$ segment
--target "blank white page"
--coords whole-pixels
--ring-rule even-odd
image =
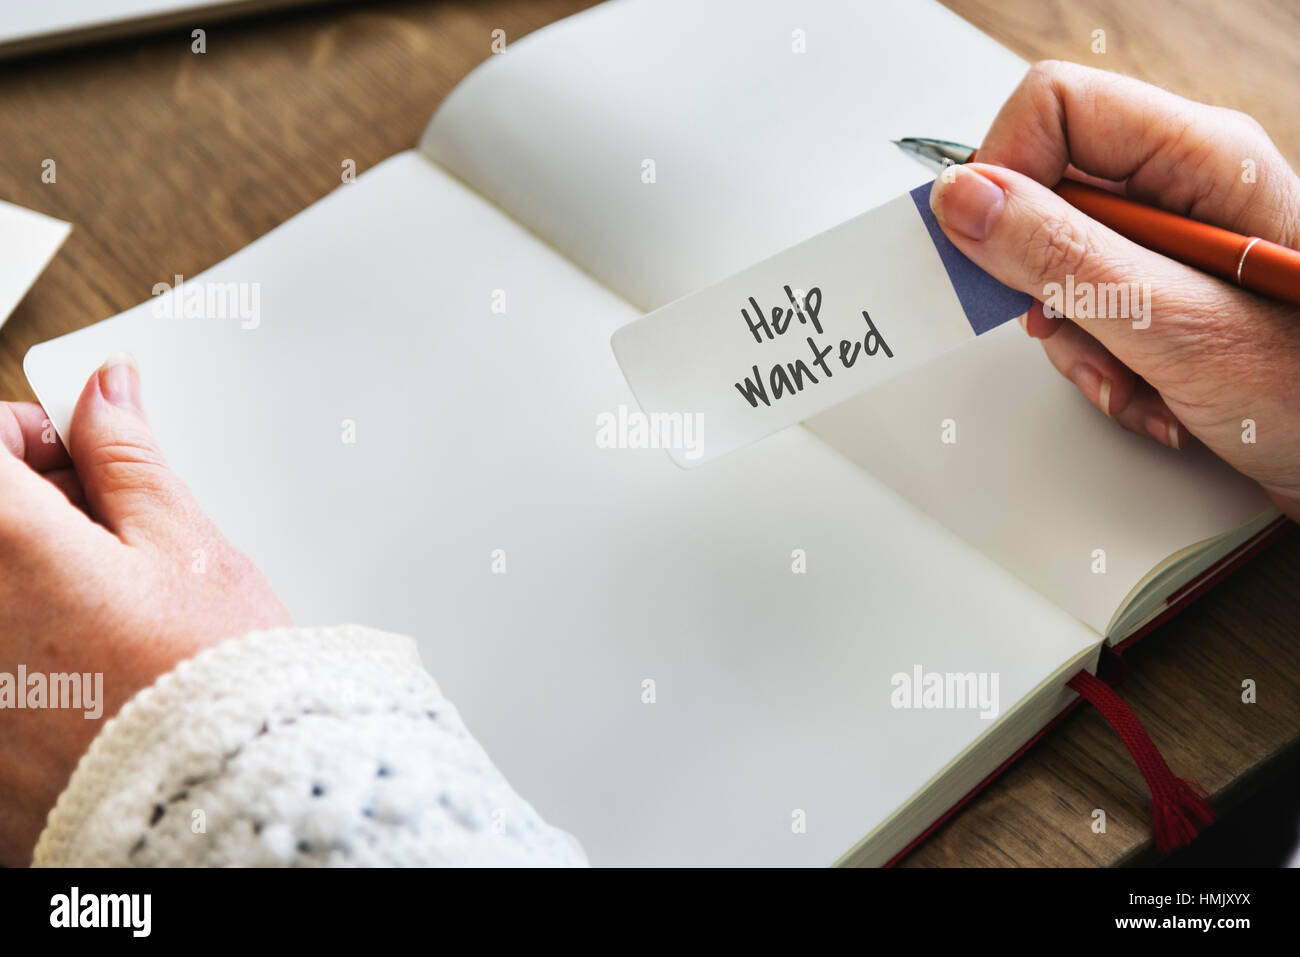
[[[427,129],[421,148],[612,288],[646,311],[711,284],[928,180],[932,175],[889,142],[909,134],[977,143],[1028,65],[946,8],[931,2],[795,2],[791,0],[617,0],[537,32],[484,64],[451,93]],[[932,365],[910,373],[805,423],[831,444],[1100,633],[1142,576],[1176,550],[1235,528],[1271,507],[1263,493],[1209,454],[1167,451],[1124,432],[1083,401],[1013,324]],[[941,445],[941,421],[956,420],[958,445]],[[1093,550],[1107,550],[1107,573],[1092,574]],[[641,182],[644,159],[655,160],[655,183]],[[806,52],[794,52],[801,30]]]
[[[1259,488],[1198,445],[1178,452],[1117,427],[1066,382],[1016,323],[1010,323],[912,373],[907,373],[808,421],[809,428],[891,487],[1102,634],[1132,588],[1160,561],[1185,547],[1243,525],[1272,507]],[[952,420],[956,442],[943,443],[944,422]]]
[[[27,374],[61,432],[85,378],[109,352],[129,350],[142,368],[146,407],[167,456],[221,528],[259,564],[300,624],[358,622],[416,635],[427,665],[511,782],[546,818],[578,835],[596,864],[831,864],[993,725],[971,710],[893,710],[890,676],[912,670],[998,673],[1002,711],[1099,641],[1096,635],[928,519],[805,430],[788,431],[703,469],[683,472],[660,450],[598,449],[595,416],[633,402],[608,346],[608,334],[636,312],[416,152],[389,159],[195,280],[261,283],[261,323],[253,330],[227,319],[155,319],[150,303],[29,352]],[[897,852],[910,834],[875,847],[878,862]],[[793,550],[806,553],[807,573],[792,574]],[[506,315],[490,311],[496,290],[505,292]],[[492,573],[495,550],[504,552],[505,574]],[[344,419],[355,424],[356,442],[344,443]],[[791,828],[797,811],[806,814],[806,834]]]
[[[645,312],[708,285],[933,178],[889,141],[904,136],[939,136],[977,143],[998,107],[1024,73],[1025,63],[935,2],[845,2],[834,0],[614,0],[533,33],[470,73],[438,108],[420,148]],[[643,182],[643,163],[654,161],[654,183]]]

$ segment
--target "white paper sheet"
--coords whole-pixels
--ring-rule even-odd
[[[690,468],[799,422],[935,358],[1026,311],[1031,300],[1001,285],[964,257],[939,230],[928,205],[928,187],[922,186],[699,292],[689,295],[619,329],[611,339],[615,354],[641,406],[650,419],[689,415],[706,439],[692,443],[672,442],[665,447],[679,465]]]
[[[69,224],[37,212],[0,200],[0,327],[5,322],[61,246],[70,230]]]
[[[645,312],[706,287],[933,179],[934,175],[889,142],[902,136],[932,136],[978,143],[997,109],[1024,74],[1027,64],[940,4],[926,0],[613,0],[514,42],[464,79],[438,108],[420,148]],[[647,161],[653,162],[653,182],[647,182]]]

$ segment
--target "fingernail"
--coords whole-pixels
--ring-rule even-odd
[[[141,411],[139,374],[135,361],[129,354],[120,353],[109,356],[98,370],[99,388],[105,399],[114,405],[131,409],[137,412]]]
[[[1005,205],[1005,194],[999,186],[979,173],[960,167],[949,167],[933,184],[930,196],[931,209],[941,223],[971,239],[980,241],[988,236]],[[950,171],[951,182],[944,181]]]
[[[1069,377],[1076,386],[1107,415],[1110,415],[1109,405],[1112,383],[1093,367],[1083,363],[1079,363],[1071,370]]]
[[[1145,425],[1149,434],[1158,441],[1175,450],[1181,450],[1183,442],[1180,425],[1159,413],[1152,413],[1146,417]]]
[[[1018,317],[1018,321],[1025,333],[1028,334],[1027,321],[1027,314],[1024,314]]]

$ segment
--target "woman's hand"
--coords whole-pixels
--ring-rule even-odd
[[[1191,433],[1236,469],[1259,482],[1277,505],[1294,519],[1300,519],[1300,308],[1265,299],[1138,246],[1068,205],[1049,189],[1067,174],[1182,215],[1300,249],[1300,181],[1257,122],[1243,114],[1192,102],[1135,80],[1067,63],[1036,64],[1003,107],[977,154],[980,162],[954,169],[936,182],[930,202],[947,236],[972,260],[1005,283],[1037,298],[1025,321],[1028,334],[1042,340],[1048,358],[1095,405],[1128,429],[1179,449]],[[1077,291],[1090,284],[1105,312],[1107,283],[1149,287],[1149,326],[1137,329],[1130,317],[1084,318],[1074,300],[1063,303],[1067,320],[1046,315],[1041,304],[1053,282],[1065,285],[1070,275]]]
[[[257,569],[222,537],[164,461],[141,408],[139,375],[126,357],[109,361],[90,378],[76,407],[65,452],[39,405],[0,402],[0,683],[24,667],[26,675],[102,674],[101,717],[87,720],[85,708],[17,709],[0,684],[0,865],[26,865],[49,811],[102,723],[136,693],[203,648],[253,630],[290,624],[289,616]],[[7,688],[27,700],[28,688]]]

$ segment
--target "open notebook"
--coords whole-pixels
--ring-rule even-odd
[[[889,142],[900,135],[937,135],[976,143],[1026,65],[938,4],[621,0],[573,17],[510,46],[467,78],[437,111],[417,149],[392,157],[190,283],[243,283],[245,311],[190,319],[158,317],[159,300],[30,351],[25,368],[61,432],[84,380],[108,353],[128,349],[142,366],[148,410],[165,451],[216,521],[263,569],[300,623],[355,621],[417,635],[425,662],[512,783],[548,819],[578,835],[595,864],[881,864],[892,858],[1075,700],[1064,681],[1164,609],[1172,596],[1274,518],[1262,494],[1205,453],[1165,451],[1106,422],[1057,373],[1014,323],[810,421],[690,472],[677,468],[663,451],[598,448],[597,416],[636,406],[610,350],[610,333],[638,316],[916,186],[928,177]],[[895,707],[896,676],[920,672],[997,677],[996,716],[971,708]],[[958,420],[958,443],[939,442],[942,419]],[[1106,573],[1093,574],[1095,549],[1105,549]]]

